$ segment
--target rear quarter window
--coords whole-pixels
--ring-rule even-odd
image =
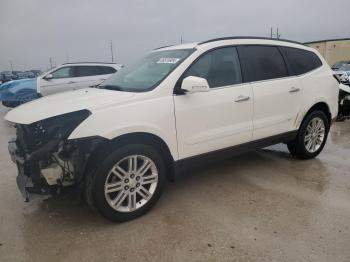
[[[115,68],[107,66],[100,66],[99,69],[101,75],[108,74],[112,74],[118,71]]]
[[[322,66],[322,63],[318,56],[314,53],[313,52],[301,49],[289,47],[280,47],[280,49],[284,56],[285,57],[288,68],[290,75],[300,75],[311,71]]]

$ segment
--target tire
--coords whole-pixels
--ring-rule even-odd
[[[3,106],[7,107],[12,108],[19,106],[21,104],[18,102],[6,101],[2,101]]]
[[[329,121],[324,111],[316,110],[309,113],[304,119],[300,127],[296,138],[292,141],[287,144],[289,150],[291,154],[300,159],[310,159],[314,158],[322,151],[327,140],[330,125]],[[315,129],[318,124],[320,129]]]
[[[111,152],[95,170],[88,176],[85,191],[86,197],[90,205],[104,217],[114,222],[123,222],[131,220],[141,216],[148,212],[156,203],[160,197],[164,184],[166,176],[166,168],[163,160],[159,152],[149,145],[141,144],[133,144],[123,146]]]

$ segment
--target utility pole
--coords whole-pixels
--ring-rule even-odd
[[[13,72],[13,65],[11,60],[9,60],[10,65],[11,69],[11,72]]]
[[[276,38],[279,39],[281,35],[279,33],[279,28],[277,26]]]
[[[67,50],[66,51],[66,63],[69,63],[69,54]]]
[[[111,57],[111,61],[114,62],[114,58],[113,47],[113,43],[111,39],[110,44]]]
[[[273,27],[271,27],[270,30],[270,38],[273,38]]]
[[[180,42],[182,45],[183,41],[182,35],[181,34]]]
[[[53,58],[49,57],[50,69],[52,69],[53,68],[53,64],[52,59]]]

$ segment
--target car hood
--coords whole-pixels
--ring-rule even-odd
[[[36,77],[31,79],[27,79],[15,80],[7,82],[1,85],[0,86],[0,101],[22,101],[31,96],[36,97],[37,93],[37,81]]]
[[[125,92],[93,88],[87,88],[89,89],[84,89],[47,96],[22,105],[8,112],[5,118],[8,121],[20,124],[30,124],[47,118],[85,109],[86,109],[92,112],[100,108],[110,105],[116,105],[124,103],[136,96],[135,93]]]

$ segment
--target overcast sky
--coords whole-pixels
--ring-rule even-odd
[[[278,27],[283,38],[299,41],[307,41],[332,38],[341,38],[350,37],[350,0],[245,0],[241,1],[231,0],[122,0],[61,0],[57,1],[45,0],[0,0],[0,70],[9,70],[11,60],[15,70],[38,69],[46,70],[49,65],[49,58],[52,57],[54,64],[58,65],[67,61],[111,61],[109,42],[113,40],[116,61],[127,65],[148,50],[164,45],[179,43],[182,35],[184,42],[191,42],[209,39],[214,37],[244,35],[268,36],[271,26]]]

